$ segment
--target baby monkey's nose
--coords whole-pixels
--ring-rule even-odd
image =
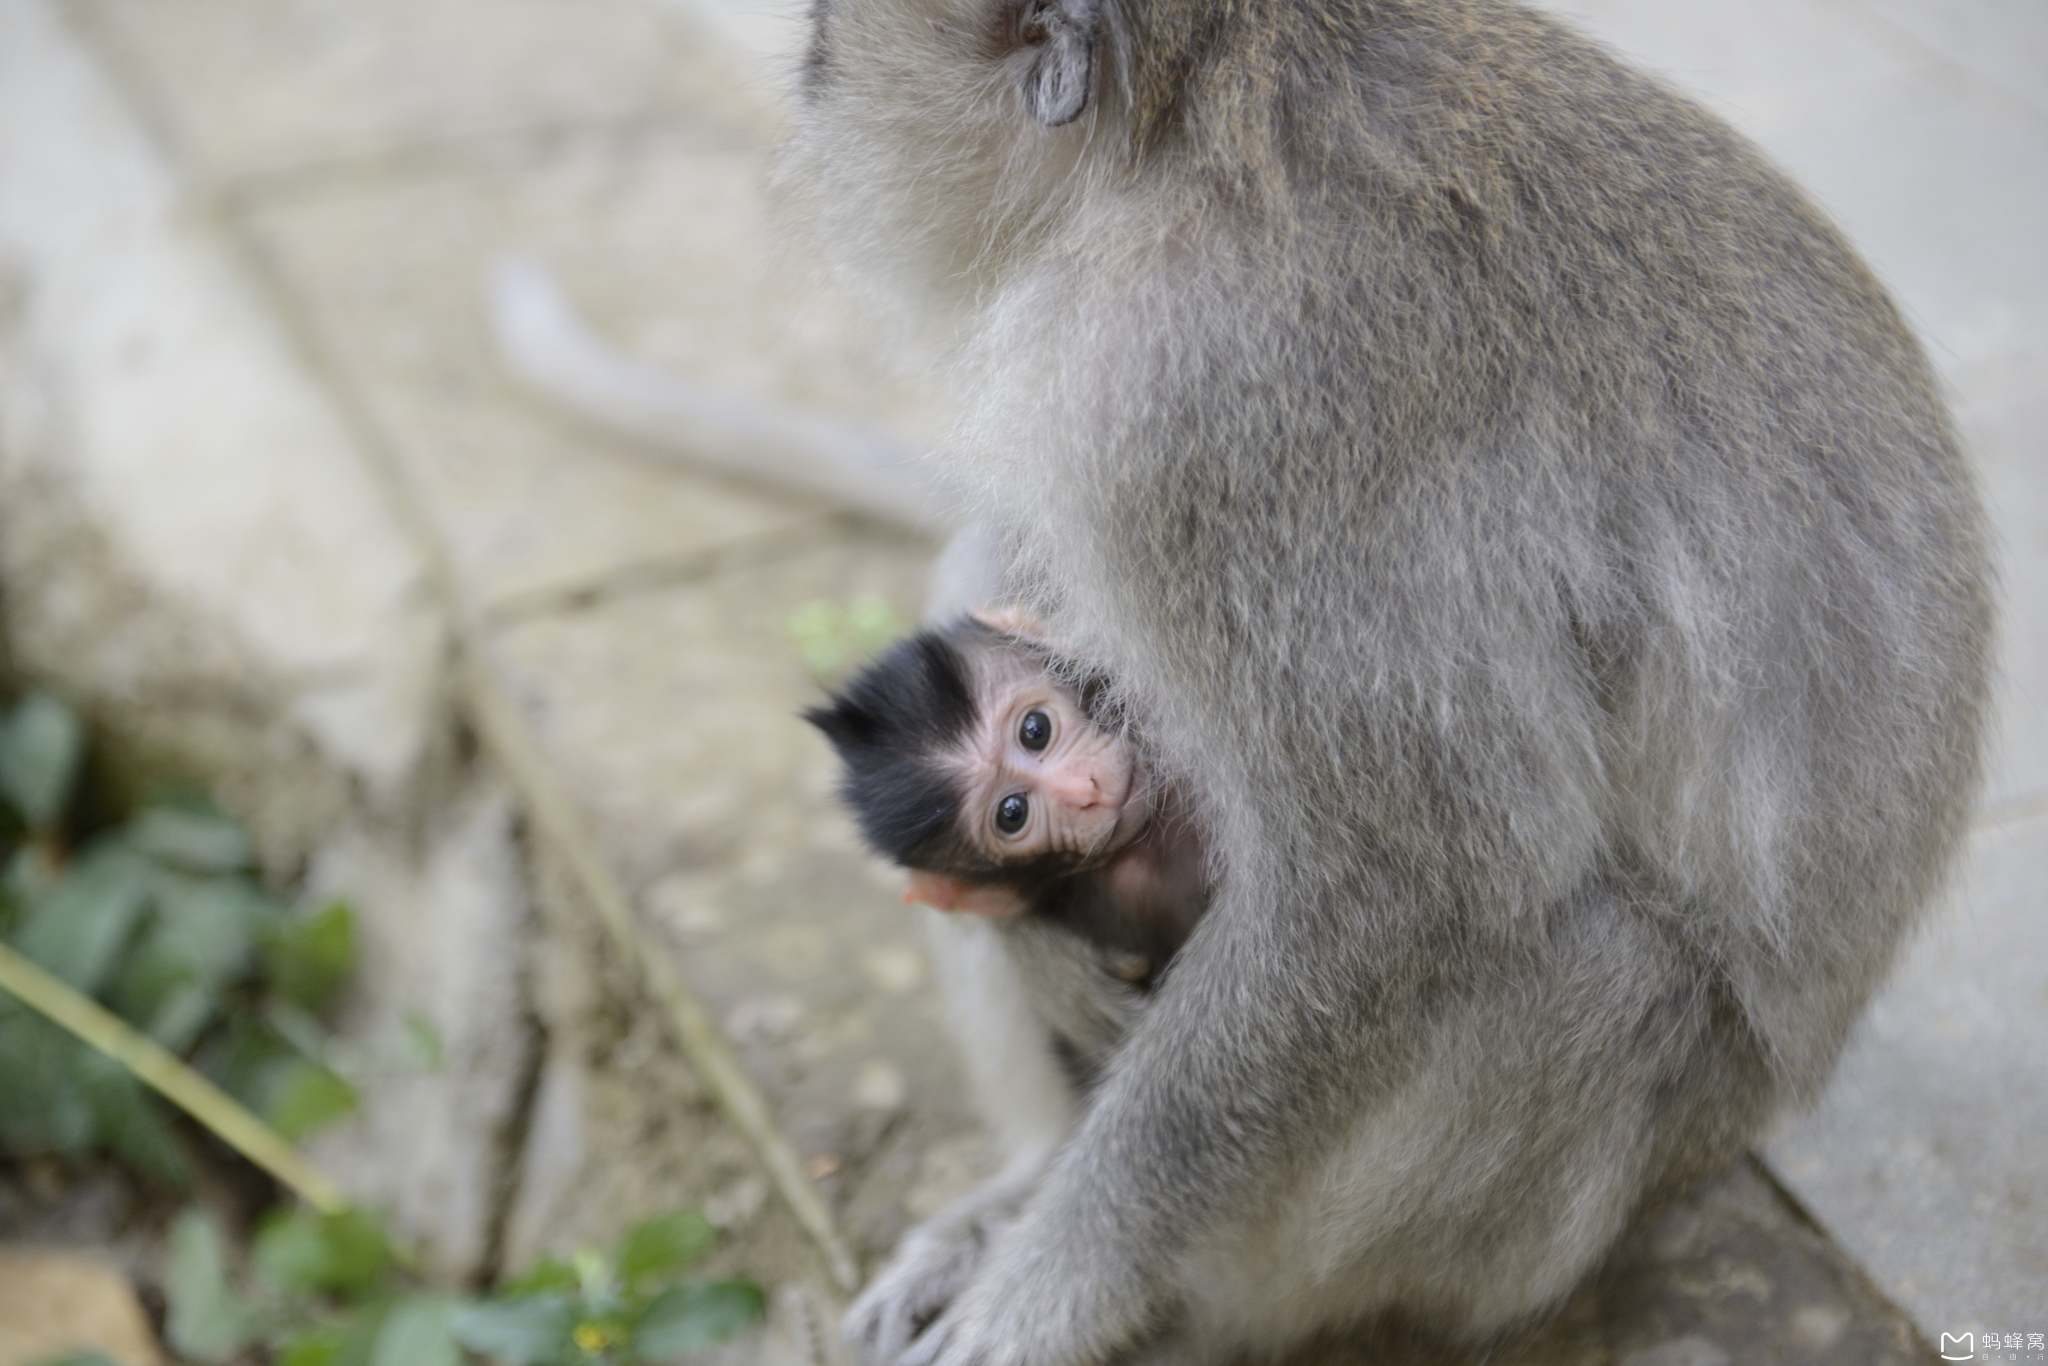
[[[1102,787],[1092,767],[1084,765],[1071,765],[1059,768],[1046,779],[1045,788],[1048,795],[1072,809],[1084,810],[1099,804],[1102,799]]]

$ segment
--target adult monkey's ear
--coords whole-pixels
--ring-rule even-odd
[[[1093,54],[1099,10],[1098,0],[1028,0],[1020,25],[1020,37],[1037,50],[1023,83],[1024,101],[1035,119],[1049,127],[1061,126],[1077,118],[1087,105],[1092,83]]]

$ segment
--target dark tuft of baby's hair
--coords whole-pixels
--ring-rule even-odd
[[[958,779],[938,766],[938,757],[961,746],[976,721],[977,709],[970,665],[952,637],[959,632],[922,630],[896,643],[844,685],[822,706],[807,710],[803,717],[827,736],[845,766],[840,792],[871,848],[907,867],[943,869],[957,859],[962,801]]]

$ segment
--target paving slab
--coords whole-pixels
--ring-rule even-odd
[[[2037,111],[2048,115],[2048,8],[2018,0],[1951,0],[1939,5],[1920,0],[1856,0],[1861,9],[1878,16],[1950,60],[2030,103]]]
[[[519,1113],[538,1059],[523,960],[532,917],[511,795],[495,782],[483,782],[460,799],[438,804],[404,840],[357,830],[335,832],[313,858],[305,889],[309,899],[344,898],[353,910],[359,948],[352,986],[336,1025],[343,1040],[335,1054],[358,1090],[357,1112],[307,1141],[306,1155],[355,1199],[381,1211],[436,1284],[465,1284],[493,1270],[501,1193],[517,1150]]]
[[[1750,133],[1834,216],[1902,304],[1946,376],[1998,361],[2048,356],[2048,201],[2048,116],[1847,0],[1735,0],[1716,6],[1664,6],[1648,0],[1580,0],[1562,7],[1592,32],[1717,108]],[[2036,5],[2006,5],[2022,26]],[[1923,3],[1915,11],[1938,16],[1944,7]]]
[[[105,694],[152,671],[210,675],[230,693],[270,691],[270,706],[314,739],[336,766],[386,796],[408,784],[424,752],[438,665],[438,625],[421,596],[421,566],[390,518],[325,393],[289,352],[278,325],[221,242],[194,219],[184,185],[51,4],[12,0],[0,7],[0,273],[7,277],[0,337],[11,354],[4,368],[9,512],[23,521],[10,555],[69,517],[92,527],[48,548],[52,556],[96,560],[84,575],[150,595],[159,617],[183,620],[188,640],[160,639],[153,654],[75,592],[63,603],[38,590],[57,570],[22,576],[21,608],[93,652],[69,661],[72,687]]]
[[[919,911],[899,904],[900,876],[863,854],[832,794],[836,761],[797,711],[823,696],[782,623],[798,605],[879,591],[908,613],[920,596],[926,547],[840,533],[775,563],[729,571],[708,582],[621,596],[572,615],[539,618],[502,627],[492,640],[491,663],[641,904],[643,917],[730,1037],[860,1250],[871,1256],[887,1248],[910,1219],[964,1189],[984,1166],[920,940]]]
[[[884,427],[935,429],[937,420],[863,352],[850,306],[796,289],[761,197],[762,157],[730,127],[706,121],[618,133],[599,132],[410,171],[339,175],[248,200],[244,213],[257,242],[348,384],[365,400],[444,536],[474,604],[482,610],[527,610],[641,565],[678,565],[818,523],[825,507],[763,496],[736,481],[679,472],[675,464],[560,418],[514,390],[488,338],[481,304],[485,270],[511,252],[555,263],[584,312],[636,354],[738,393],[862,417]]]
[[[635,973],[617,959],[560,862],[540,848],[531,869],[540,925],[528,945],[535,1023],[545,1037],[544,1052],[521,1149],[503,1193],[500,1266],[508,1270],[529,1266],[542,1254],[566,1255],[577,1247],[609,1247],[628,1226],[671,1208],[698,1208],[726,1235],[705,1269],[716,1274],[744,1274],[768,1286],[798,1286],[828,1302],[829,1275],[819,1252],[773,1189],[752,1148],[726,1120],[704,1085],[667,1036],[655,1012],[641,1008]]]
[[[1504,1366],[1545,1366],[1600,1362],[1631,1366],[1799,1366],[1836,1362],[1870,1366],[1925,1366],[1932,1355],[1906,1316],[1883,1298],[1854,1265],[1779,1192],[1757,1165],[1746,1161],[1670,1204],[1638,1228],[1541,1335],[1518,1355],[1512,1344],[1500,1359]]]
[[[358,159],[505,130],[642,120],[712,108],[766,127],[772,105],[755,74],[735,67],[720,43],[688,14],[635,0],[194,0],[80,0],[80,10],[159,95],[169,133],[195,170],[217,182],[333,160]]]
[[[1673,85],[1697,97],[1752,136],[1764,138],[1782,113],[1825,102],[1842,90],[1938,65],[1941,58],[1890,24],[1860,11],[1851,0],[1721,0],[1708,4],[1675,5],[1653,0],[1553,0],[1545,5]]]
[[[1937,923],[1912,951],[1862,1023],[1821,1109],[1791,1124],[1768,1148],[1774,1166],[1887,1292],[1911,1310],[1929,1337],[1975,1330],[2048,1332],[2048,1118],[2048,989],[2044,989],[2042,887],[2048,868],[2048,815],[1984,830],[1975,840],[1956,912]]]
[[[144,1311],[126,1277],[103,1261],[85,1256],[0,1244],[0,1366],[35,1366],[71,1352],[96,1351],[121,1366],[157,1366],[163,1359]]]

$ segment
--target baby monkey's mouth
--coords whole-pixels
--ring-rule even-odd
[[[1090,863],[1114,854],[1143,836],[1149,827],[1155,810],[1151,771],[1141,755],[1133,749],[1124,778],[1124,791],[1115,820],[1085,856]]]

